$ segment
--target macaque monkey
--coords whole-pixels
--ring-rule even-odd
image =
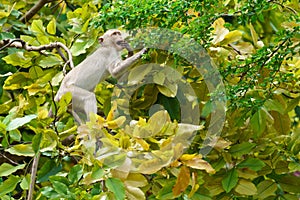
[[[116,78],[120,77],[124,72],[148,50],[145,47],[133,56],[133,51],[129,44],[124,39],[120,31],[115,29],[106,31],[99,39],[99,43],[102,45],[96,51],[89,56],[73,69],[65,76],[59,89],[54,99],[55,101],[59,101],[63,94],[71,91],[72,97],[72,113],[76,121],[81,124],[82,123],[89,120],[90,113],[97,113],[97,103],[94,91],[97,84],[105,79],[110,75]],[[121,59],[121,51],[126,48],[128,52],[128,57],[124,60]]]

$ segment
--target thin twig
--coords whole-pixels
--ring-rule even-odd
[[[57,119],[57,114],[58,108],[55,100],[54,99],[55,97],[53,87],[50,81],[49,80],[50,89],[51,87],[52,97],[52,101],[54,104],[55,111],[54,113],[50,107],[50,109],[49,113],[52,112],[50,113],[55,115],[53,116],[54,118],[53,125],[56,132],[57,134],[58,132],[56,125],[55,126]]]
[[[30,181],[30,186],[29,188],[27,200],[32,200],[33,196],[34,189],[36,176],[39,160],[40,156],[40,152],[38,152],[35,156],[33,161],[31,174]]]

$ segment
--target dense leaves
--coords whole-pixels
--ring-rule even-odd
[[[300,95],[300,35],[299,2],[295,0],[252,1],[248,0],[198,1],[168,0],[139,1],[135,0],[121,1],[15,1],[2,0],[0,4],[0,40],[19,38],[33,46],[45,45],[58,40],[70,49],[75,64],[80,62],[97,47],[97,39],[106,29],[117,28],[128,31],[130,44],[136,49],[149,45],[149,51],[136,66],[118,81],[111,78],[99,84],[95,90],[98,102],[99,114],[91,116],[91,122],[78,126],[67,110],[72,98],[70,93],[65,94],[59,102],[54,102],[53,98],[64,76],[62,72],[65,62],[58,49],[34,52],[13,48],[2,48],[0,54],[0,199],[25,199],[29,191],[33,192],[33,199],[227,199],[300,199],[300,193]],[[33,159],[40,154],[35,181],[31,174]],[[36,4],[41,5],[31,18],[27,12]],[[226,118],[215,114],[226,109]],[[150,27],[154,30],[147,35],[143,31]],[[51,107],[54,116],[48,116]]]

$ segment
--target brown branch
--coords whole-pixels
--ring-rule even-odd
[[[40,156],[40,152],[38,152],[34,157],[33,163],[32,166],[31,176],[30,181],[30,185],[28,193],[27,200],[32,200],[33,196],[34,188],[36,177],[38,165]]]
[[[64,74],[66,74],[66,65],[69,65],[73,70],[74,66],[72,59],[72,55],[68,47],[66,47],[63,43],[59,42],[56,42],[45,45],[37,46],[33,46],[29,45],[24,41],[20,39],[9,39],[7,40],[1,40],[0,43],[0,51],[6,48],[10,48],[12,47],[21,49],[25,49],[27,51],[37,51],[41,53],[42,53],[43,50],[47,50],[58,49],[62,48],[67,53],[68,57],[68,59],[64,56],[60,50],[57,51],[65,62],[63,69]]]
[[[20,21],[24,23],[30,20],[44,5],[51,2],[56,1],[54,0],[39,0],[38,3],[35,4],[25,15],[21,17]]]

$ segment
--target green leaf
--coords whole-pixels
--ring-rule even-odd
[[[64,195],[68,195],[69,191],[68,186],[61,182],[57,181],[51,181],[53,185],[54,190],[58,193]]]
[[[9,153],[11,154],[20,156],[24,156],[33,157],[35,154],[32,148],[32,145],[30,144],[17,144],[19,145],[14,145],[14,146],[4,151],[10,152]]]
[[[19,130],[17,129],[13,129],[15,130],[9,131],[9,135],[11,139],[11,140],[16,141],[21,141],[21,138],[22,136]]]
[[[23,68],[27,68],[31,66],[32,66],[31,58],[29,57],[25,57],[23,52],[17,52],[12,54],[11,54],[2,58],[7,64],[10,64],[14,66],[19,66]]]
[[[172,189],[175,184],[175,180],[173,181],[174,180],[170,180],[167,184],[163,186],[163,187],[158,193],[156,197],[156,198],[161,200],[170,199],[174,199],[174,195]]]
[[[235,31],[232,31],[226,34],[224,38],[220,43],[220,45],[226,45],[237,41],[241,39],[242,37],[242,32],[237,30],[233,30]]]
[[[92,46],[95,41],[96,40],[92,39],[85,38],[84,40],[82,39],[77,39],[73,45],[70,50],[73,56],[76,56],[86,53],[86,51],[88,48]]]
[[[264,105],[268,111],[276,111],[280,113],[280,114],[284,114],[285,110],[283,105],[278,101],[273,99],[267,99],[265,103],[264,104]]]
[[[61,171],[62,167],[63,166],[59,163],[57,163],[53,160],[49,160],[45,162],[44,162],[41,168],[38,172],[37,181],[41,183],[49,180],[49,176],[55,175],[56,174]]]
[[[249,196],[251,195],[255,195],[257,193],[257,189],[254,184],[250,181],[242,179],[240,180],[239,181],[237,187],[235,189],[236,192],[240,194]]]
[[[52,18],[52,19],[47,26],[47,32],[50,34],[55,35],[56,31],[56,22],[55,18]]]
[[[222,181],[222,185],[224,189],[227,193],[229,192],[237,185],[238,181],[238,173],[236,169],[231,169],[224,177]]]
[[[114,194],[117,200],[121,200],[125,199],[125,188],[123,183],[120,179],[112,178],[108,178],[105,182],[106,187]]]
[[[19,178],[21,177],[15,176],[9,176],[8,179],[5,180],[2,184],[1,186],[0,184],[0,197],[2,197],[6,194],[11,192],[14,191],[17,185],[21,179]]]
[[[42,133],[38,133],[33,137],[32,142],[32,147],[34,151],[34,152],[38,152],[38,151],[40,148],[40,146],[42,138]]]
[[[7,125],[6,130],[9,131],[16,129],[24,125],[25,124],[29,123],[30,121],[38,117],[37,116],[36,114],[31,114],[33,115],[28,115],[21,118],[16,118],[14,119]]]
[[[259,159],[257,158],[250,158],[248,159],[243,161],[236,166],[239,168],[248,168],[252,170],[257,171],[261,170],[265,165],[265,163]]]
[[[18,166],[13,166],[7,163],[3,163],[0,167],[0,177],[3,176],[7,176],[15,172],[20,169],[23,169],[26,165],[27,164],[16,165]]]
[[[56,65],[60,65],[62,63],[60,59],[58,57],[54,56],[47,56],[40,60],[38,64],[43,68],[48,68]]]
[[[263,133],[266,127],[266,113],[263,109],[259,109],[251,118],[250,123],[252,130],[253,128],[254,134],[257,138],[258,137]]]
[[[299,195],[300,181],[300,177],[292,176],[293,175],[288,175],[283,177],[277,182],[281,185],[280,186],[284,191],[294,193],[298,193]]]
[[[74,166],[73,166],[70,171],[68,175],[68,178],[72,184],[73,184],[79,181],[83,174],[83,169],[82,165],[78,164]]]
[[[21,180],[20,187],[24,190],[28,190],[29,189],[30,181],[30,174],[27,174],[24,178],[23,176],[22,182]]]
[[[31,25],[31,29],[36,35],[40,35],[40,34],[44,35],[46,34],[45,32],[45,28],[44,28],[42,20],[33,20],[32,24]]]
[[[256,144],[248,142],[244,142],[244,143],[233,145],[229,150],[230,153],[234,156],[239,157],[243,155],[248,154],[256,145]]]
[[[291,122],[290,118],[288,114],[285,114],[283,115],[278,112],[274,111],[270,111],[271,114],[274,119],[274,127],[279,134],[284,135],[288,134],[291,130],[290,131]]]
[[[41,193],[46,197],[50,199],[58,199],[62,196],[56,192],[56,190],[55,192],[53,188],[49,186],[44,186],[46,187],[41,188]]]
[[[258,197],[261,199],[265,199],[265,198],[270,196],[274,196],[276,195],[275,193],[277,189],[277,184],[274,182],[270,180],[265,180],[261,182],[257,185],[258,193]]]

